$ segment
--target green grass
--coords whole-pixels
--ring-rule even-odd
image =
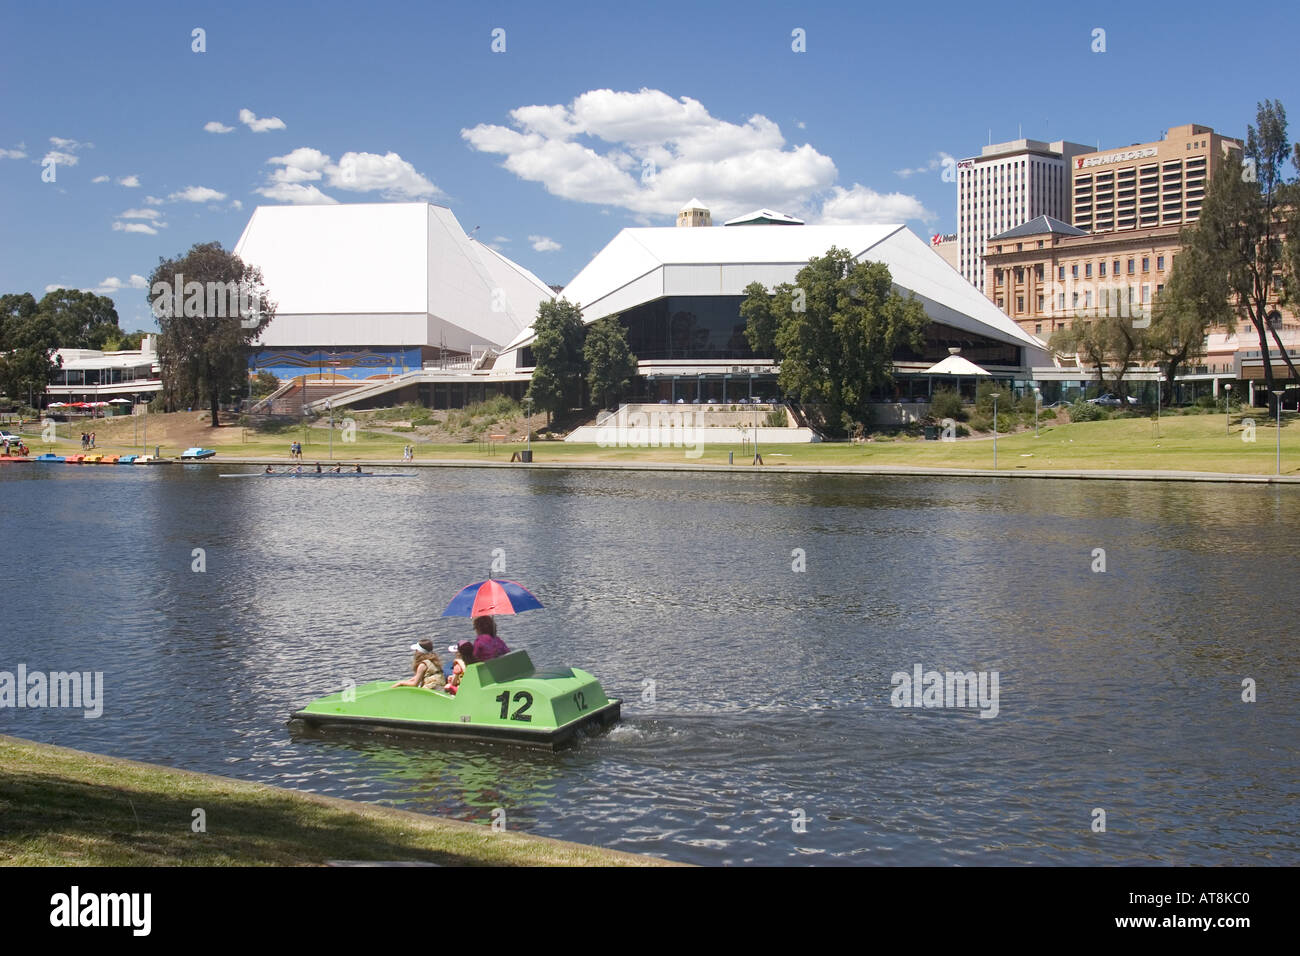
[[[661,865],[663,861],[456,821],[147,764],[124,761],[0,735],[0,863],[21,866],[134,866],[319,865],[329,860],[422,861],[448,865]],[[193,832],[194,809],[206,812],[206,832]]]

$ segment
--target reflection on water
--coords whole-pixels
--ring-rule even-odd
[[[1300,498],[1293,489],[1192,484],[440,469],[385,483],[219,481],[216,468],[85,469],[26,467],[0,472],[6,542],[0,565],[24,624],[0,635],[0,668],[103,670],[107,697],[102,720],[60,710],[0,710],[0,732],[484,823],[501,806],[512,829],[697,862],[924,864],[1017,863],[1297,863],[1297,660],[1289,584],[1296,565]],[[289,727],[287,714],[345,681],[405,676],[411,640],[427,635],[444,645],[465,634],[466,622],[438,617],[459,586],[485,576],[494,548],[505,550],[507,573],[542,596],[546,610],[503,620],[503,636],[542,664],[581,664],[624,701],[622,725],[560,753]],[[942,670],[998,670],[999,717],[981,721],[973,711],[892,709],[890,675],[917,665]],[[1089,831],[1093,807],[1107,809],[1107,834]],[[1241,703],[1241,680],[1258,681],[1259,703]],[[1096,548],[1106,551],[1106,573],[1090,571]],[[206,572],[192,571],[195,549],[203,548]],[[806,572],[791,570],[796,548],[805,554]]]

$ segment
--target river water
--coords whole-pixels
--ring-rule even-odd
[[[103,671],[105,700],[98,720],[72,709],[0,709],[0,733],[483,823],[500,807],[510,829],[703,864],[1300,864],[1297,770],[1300,670],[1292,581],[1300,570],[1300,490],[1259,485],[438,468],[387,481],[220,479],[233,466],[96,467],[25,465],[0,469],[5,621],[0,627],[0,669]],[[438,617],[459,587],[487,576],[495,555],[547,608],[502,620],[502,637],[540,663],[581,665],[624,701],[622,724],[556,755],[506,746],[440,744],[395,737],[305,731],[286,722],[290,712],[345,682],[408,675],[410,642],[427,635],[444,645],[466,634],[466,621]],[[896,707],[895,676],[916,669],[997,674],[997,707]],[[1258,700],[1242,701],[1248,678]]]

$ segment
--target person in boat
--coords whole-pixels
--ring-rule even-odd
[[[272,474],[274,473],[272,465],[268,464],[265,469],[264,474]]]
[[[323,470],[320,463],[318,461],[315,465],[315,472],[318,474],[322,474]]]
[[[341,465],[336,465],[332,470],[332,474],[341,474]]]
[[[455,695],[468,665],[474,663],[473,646],[470,641],[463,641],[456,645],[451,645],[448,650],[455,653],[455,657],[452,662],[444,666],[445,684],[444,689],[448,694]]]
[[[294,473],[300,475],[304,472],[301,463],[294,468]]]
[[[473,624],[476,636],[473,645],[473,656],[475,661],[485,661],[510,653],[510,649],[497,635],[497,630],[494,618],[488,614],[473,618]]]
[[[358,474],[362,474],[362,466],[358,463],[354,469],[354,473]]]
[[[395,682],[392,686],[410,686],[433,690],[443,688],[445,681],[442,662],[439,656],[434,652],[432,639],[425,638],[410,646],[414,654],[412,665],[413,676],[407,680]]]

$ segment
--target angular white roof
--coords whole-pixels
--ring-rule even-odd
[[[466,235],[450,209],[425,202],[258,206],[233,251],[244,261],[261,268],[271,299],[277,303],[277,317],[259,342],[264,346],[395,345],[440,345],[463,350],[501,346],[533,322],[539,303],[552,297],[551,290],[532,273]]]
[[[707,207],[702,204],[697,198],[692,198],[687,204],[683,206],[679,212],[698,209],[707,211]]]
[[[882,261],[888,266],[895,286],[918,297],[931,320],[1010,344],[1041,350],[1042,344],[1023,330],[909,229],[899,224],[869,225],[806,225],[795,228],[628,228],[621,231],[565,288],[560,296],[581,306],[587,323],[661,297],[675,295],[743,295],[746,285],[757,280],[769,288],[783,282],[791,282],[812,257],[824,255],[832,246],[848,250],[858,260]],[[531,342],[532,329],[524,329],[506,350]]]
[[[761,220],[770,220],[777,223],[802,225],[805,221],[764,207],[726,221],[723,226],[731,226],[749,224],[765,224]]]

